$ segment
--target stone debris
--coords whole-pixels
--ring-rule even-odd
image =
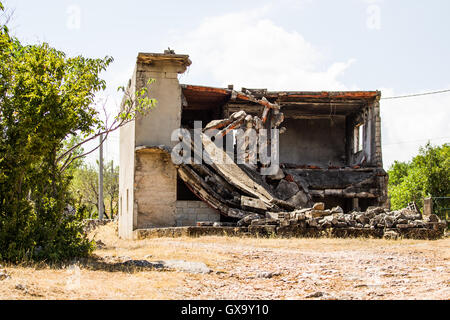
[[[0,281],[7,280],[11,278],[11,277],[7,272],[6,270],[0,270]]]
[[[238,226],[246,226],[264,228],[276,229],[276,232],[288,230],[311,228],[326,230],[331,228],[336,229],[345,229],[352,230],[357,229],[380,230],[386,239],[398,239],[404,231],[415,230],[420,233],[419,229],[426,230],[431,230],[435,231],[437,235],[443,236],[447,225],[447,221],[441,221],[435,214],[424,220],[422,220],[420,213],[406,209],[392,211],[378,207],[370,207],[364,212],[353,212],[345,214],[341,207],[336,207],[330,210],[326,210],[324,203],[316,203],[313,207],[289,212],[279,212],[277,213],[267,212],[264,217],[257,215],[248,216],[238,222]]]
[[[23,292],[28,292],[28,289],[26,285],[21,284],[17,284],[15,287],[16,290],[25,291]]]
[[[131,267],[145,268],[156,269],[160,269],[164,268],[164,265],[161,263],[155,262],[157,263],[153,263],[146,260],[129,260],[122,263],[124,266]]]
[[[286,200],[294,196],[300,191],[298,185],[294,182],[290,182],[286,180],[281,180],[278,185],[278,186],[275,191],[278,197],[283,200]]]
[[[182,260],[168,260],[166,261],[158,261],[164,268],[169,269],[173,269],[179,271],[197,274],[207,274],[212,272],[212,270],[206,266],[207,265],[201,262],[190,262]]]
[[[384,195],[380,188],[386,176],[384,170],[358,166],[341,168],[331,166],[324,168],[309,165],[303,166],[284,164],[275,168],[272,174],[266,175],[261,172],[269,166],[254,157],[249,149],[250,137],[245,134],[250,128],[259,134],[263,130],[278,129],[285,119],[278,103],[268,101],[264,96],[260,99],[255,98],[250,91],[244,93],[233,91],[233,96],[258,106],[262,112],[260,116],[240,110],[230,114],[226,119],[210,121],[200,132],[198,139],[180,136],[180,143],[191,149],[194,155],[201,159],[205,156],[209,159],[204,163],[182,163],[176,166],[180,178],[197,197],[230,221],[235,221],[237,227],[247,227],[249,232],[260,232],[267,234],[282,232],[288,234],[295,229],[310,228],[321,229],[356,229],[394,231],[402,230],[402,235],[413,229],[433,230],[442,235],[447,224],[434,215],[430,215],[424,220],[415,206],[395,211],[390,211],[382,207],[369,207],[365,212],[355,211],[346,214],[340,206],[326,209],[325,204],[327,197],[333,197],[357,200],[366,198],[371,203],[384,204]],[[244,139],[240,146],[242,153],[229,154],[213,141],[220,140],[233,130],[239,130],[238,136]],[[254,142],[261,148],[269,148],[270,142],[257,134]],[[196,227],[224,227],[224,225],[209,221],[198,221]],[[195,143],[200,144],[204,152],[200,155]],[[167,152],[171,153],[171,148],[158,146]],[[323,202],[314,203],[313,199],[323,198]]]
[[[258,274],[257,273],[257,278],[261,278],[270,279],[277,276],[279,276],[282,274],[279,272],[263,272]]]
[[[263,108],[261,116],[251,115],[241,110],[233,113],[226,119],[212,121],[205,126],[200,134],[200,141],[204,150],[204,154],[199,154],[194,139],[180,135],[180,141],[185,147],[190,148],[198,158],[209,158],[207,163],[197,164],[182,163],[177,166],[179,177],[188,185],[190,190],[200,199],[219,212],[224,216],[238,220],[253,214],[263,214],[267,211],[281,211],[292,210],[306,204],[310,199],[306,194],[298,193],[301,191],[296,182],[284,180],[285,175],[282,169],[278,167],[272,175],[264,176],[260,172],[268,166],[262,164],[250,150],[249,143],[265,148],[270,147],[270,140],[259,135],[260,130],[277,129],[284,119],[278,104],[269,102],[265,98],[257,99],[249,94],[235,92],[238,96]],[[234,129],[239,131],[243,142],[239,147],[241,152],[236,155],[231,155],[213,142],[223,138]],[[256,137],[250,136],[252,132],[256,133]],[[272,181],[273,186],[267,182]]]
[[[324,296],[324,293],[322,292],[316,292],[314,293],[309,295],[304,298],[319,298]]]
[[[399,238],[399,234],[397,232],[390,230],[385,232],[384,233],[384,238],[390,240],[397,240]]]
[[[96,243],[96,245],[97,249],[101,249],[106,248],[106,244],[102,241],[101,240],[97,240]]]
[[[159,270],[172,270],[190,273],[199,274],[206,274],[212,272],[204,263],[200,262],[192,262],[181,260],[176,260],[158,261],[152,262],[145,260],[128,260],[122,263],[122,265],[128,267],[133,267],[150,269]]]
[[[323,210],[321,211],[325,210],[325,204],[321,202],[317,203],[315,203],[312,209],[315,210]]]

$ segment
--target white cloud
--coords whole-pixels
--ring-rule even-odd
[[[205,19],[196,29],[174,37],[173,42],[177,52],[186,52],[190,54],[193,63],[188,76],[182,78],[182,82],[192,82],[201,79],[210,79],[217,85],[225,86],[229,84],[234,84],[236,88],[244,87],[253,88],[266,88],[273,90],[345,90],[346,86],[337,79],[351,64],[354,59],[343,62],[334,63],[324,70],[319,70],[324,61],[321,52],[295,31],[290,32],[275,24],[264,16],[269,7],[265,7],[259,10],[239,12]]]
[[[386,169],[392,164],[394,160],[405,161],[411,160],[418,152],[420,146],[424,146],[429,139],[432,144],[439,145],[450,141],[450,124],[449,120],[450,100],[450,94],[439,94],[411,98],[387,100],[381,100],[382,135],[383,155],[383,161]],[[384,97],[404,95],[404,93],[396,93],[391,89],[383,89],[382,92]],[[421,92],[429,92],[434,90],[424,90]]]
[[[253,88],[266,88],[270,90],[358,90],[357,85],[350,85],[342,83],[339,78],[351,65],[355,60],[350,57],[347,61],[333,63],[321,70],[324,60],[322,53],[298,32],[285,30],[265,17],[269,7],[250,12],[245,11],[205,19],[193,30],[179,33],[172,42],[177,53],[188,53],[194,62],[188,74],[180,80],[185,83],[226,86],[233,83],[238,90],[242,87]],[[430,139],[432,143],[439,144],[450,141],[450,139],[432,139],[450,136],[449,131],[448,111],[450,106],[450,94],[394,100],[382,100],[381,105],[383,154],[384,164],[386,169],[396,160],[407,161],[417,154],[419,147]],[[384,97],[403,94],[392,89],[382,89]]]

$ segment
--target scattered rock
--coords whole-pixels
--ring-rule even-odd
[[[316,292],[312,294],[305,297],[306,298],[318,298],[324,296],[324,293],[322,292]]]
[[[311,218],[318,218],[331,215],[331,211],[329,210],[312,210],[306,213],[308,214],[305,214]]]
[[[132,260],[132,258],[128,256],[119,256],[118,259],[123,262],[125,261]]]
[[[213,227],[235,227],[236,225],[236,223],[230,222],[215,222],[213,225]]]
[[[161,264],[163,267],[176,270],[190,273],[201,274],[207,274],[212,272],[212,270],[206,266],[207,265],[201,262],[189,262],[182,260],[169,260],[167,261],[158,261],[157,263]]]
[[[123,266],[136,267],[144,268],[159,269],[164,268],[164,265],[160,263],[153,263],[146,260],[129,260],[121,264],[125,265]]]
[[[302,191],[300,191],[286,201],[296,207],[305,207],[308,205],[309,201],[307,194]]]
[[[343,209],[339,206],[335,207],[331,209],[331,213],[333,214],[337,213],[344,214],[344,213]]]
[[[323,221],[325,222],[320,223],[321,227],[324,228],[331,228],[333,226],[331,222],[327,221]]]
[[[308,220],[307,223],[309,227],[317,227],[319,226],[318,222],[314,219],[310,219],[312,220]]]
[[[313,207],[313,210],[325,210],[325,204],[321,202],[317,203],[315,203]]]
[[[277,212],[266,212],[265,217],[268,219],[279,219],[279,213]]]
[[[198,221],[196,225],[199,227],[212,227],[214,224],[214,222],[210,221]]]
[[[8,274],[6,270],[0,270],[0,281],[6,280],[11,278],[9,274]]]
[[[415,227],[417,228],[421,228],[425,226],[427,224],[424,221],[420,220],[415,220],[409,223],[411,224]]]
[[[270,175],[267,177],[271,180],[280,180],[285,178],[285,175],[282,169],[280,168],[279,168],[277,173],[274,175]]]
[[[28,290],[26,286],[21,284],[17,284],[15,287],[16,290],[19,290],[27,292]]]
[[[383,238],[384,237],[385,239],[392,240],[397,240],[399,238],[399,234],[396,232],[392,230],[384,232]]]
[[[371,207],[365,212],[358,212],[356,211],[346,214],[342,212],[342,208],[336,207],[331,210],[317,210],[326,206],[322,203],[316,203],[313,208],[308,208],[297,210],[290,212],[270,212],[266,213],[265,218],[258,214],[247,216],[238,223],[238,226],[248,226],[250,233],[266,234],[278,233],[280,229],[283,235],[287,235],[292,234],[305,227],[322,229],[337,228],[345,229],[346,228],[353,229],[348,232],[336,231],[332,231],[333,234],[340,235],[355,235],[361,233],[372,236],[382,237],[386,229],[391,229],[398,233],[399,237],[425,239],[436,239],[443,236],[446,228],[446,222],[428,222],[417,219],[420,215],[416,212],[406,209],[395,211],[390,211],[386,209],[377,207]],[[373,232],[351,231],[356,228],[360,229],[377,230]],[[397,238],[393,233],[387,233],[386,237]],[[436,220],[436,218],[431,216],[431,220]]]
[[[265,278],[269,279],[274,277],[275,276],[279,276],[282,274],[278,272],[263,272],[259,274],[258,273],[257,278]]]
[[[364,226],[364,225],[369,224],[370,220],[366,215],[362,214],[358,214],[358,216],[357,214],[355,220]]]
[[[393,227],[394,223],[395,223],[395,219],[393,217],[389,216],[385,216],[384,221],[386,227],[389,228]]]
[[[348,226],[349,225],[345,222],[339,222],[334,225],[336,228],[344,228]]]
[[[294,182],[289,182],[285,180],[281,180],[277,187],[275,191],[278,197],[283,200],[287,200],[291,198],[295,195],[300,191],[298,185]]]
[[[425,218],[426,223],[427,222],[438,222],[440,221],[439,217],[435,214],[432,214],[428,216]]]
[[[253,220],[258,219],[259,219],[262,217],[258,214],[251,214],[249,215],[248,215],[242,219],[238,221],[237,225],[240,227],[243,226],[249,226]]]
[[[268,224],[269,221],[275,221],[275,219],[254,219],[256,220],[252,220],[250,225],[254,226],[257,225],[263,225]]]
[[[100,249],[107,247],[105,246],[107,245],[100,240],[97,240],[96,243],[97,248]]]
[[[371,213],[375,214],[373,215],[378,215],[384,213],[385,213],[385,209],[380,207],[376,207],[370,206],[366,211],[366,212]]]
[[[295,219],[297,219],[297,221],[302,221],[306,220],[306,215],[303,213],[299,213],[301,212],[297,213],[296,212]]]
[[[331,225],[335,225],[339,222],[337,218],[332,215],[328,215],[330,216],[326,216],[320,221],[319,222],[319,223],[323,223],[327,222],[333,224]]]

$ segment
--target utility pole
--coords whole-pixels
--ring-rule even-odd
[[[104,212],[103,191],[103,134],[100,135],[99,162],[99,189],[98,191],[99,197],[98,201],[99,217],[100,220],[103,220],[104,216]]]
[[[111,193],[110,198],[110,219],[114,219],[113,214],[113,197]],[[115,161],[111,160],[111,179],[114,179],[114,162]]]

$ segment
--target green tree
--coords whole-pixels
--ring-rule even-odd
[[[434,147],[429,142],[425,147],[421,147],[418,155],[409,162],[395,162],[388,171],[389,177],[389,192],[392,208],[396,210],[406,207],[409,203],[414,201],[421,209],[423,206],[423,198],[431,196],[436,197],[443,197],[450,196],[450,145],[446,144]]]
[[[66,208],[73,200],[69,187],[72,175],[81,158],[94,150],[83,153],[82,146],[102,134],[107,138],[108,133],[133,120],[140,113],[144,114],[155,105],[156,101],[148,97],[145,88],[132,96],[126,92],[124,106],[111,124],[103,122],[94,104],[95,94],[106,88],[106,82],[99,75],[114,61],[110,56],[99,60],[82,57],[69,57],[45,43],[24,46],[15,38],[10,36],[6,25],[0,25],[0,260],[19,261],[26,259],[56,260],[88,255],[94,247],[84,234],[82,228],[83,208],[78,208],[76,214],[65,214]],[[4,8],[0,1],[0,12]]]
[[[98,169],[90,165],[83,165],[74,170],[73,179],[70,188],[71,192],[74,196],[76,205],[78,207],[85,206],[90,218],[98,217]],[[119,170],[118,166],[114,167],[113,162],[109,161],[103,168],[104,182],[104,208],[108,218],[113,218],[118,212],[118,202],[119,186],[118,182]]]
[[[104,168],[104,188],[105,202],[106,202],[104,206],[105,210],[109,212],[109,216],[111,219],[118,214],[119,196],[119,167],[114,165],[113,161],[109,161]]]

